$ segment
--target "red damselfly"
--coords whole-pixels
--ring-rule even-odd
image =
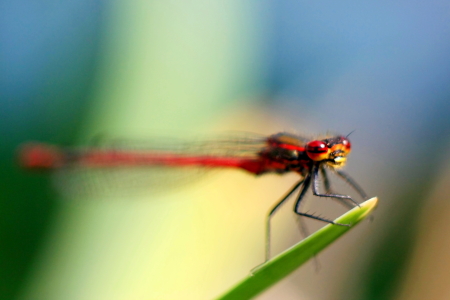
[[[20,162],[25,168],[34,169],[58,169],[82,168],[93,169],[140,168],[160,166],[169,167],[238,168],[258,176],[269,173],[284,174],[292,172],[297,173],[302,178],[289,191],[269,212],[266,219],[266,262],[270,257],[271,218],[294,192],[299,191],[294,207],[294,211],[297,215],[337,225],[348,226],[344,224],[339,224],[329,219],[300,211],[300,203],[311,186],[313,195],[319,197],[326,197],[338,200],[348,208],[359,205],[351,196],[332,193],[327,172],[332,171],[350,185],[363,199],[367,198],[365,193],[359,185],[349,176],[340,170],[346,163],[347,157],[351,150],[351,144],[347,136],[328,136],[318,139],[309,139],[293,134],[281,132],[268,137],[242,138],[232,141],[228,140],[191,143],[183,144],[168,150],[163,147],[132,147],[123,142],[112,146],[93,146],[82,148],[66,148],[40,143],[27,143],[20,150]],[[319,177],[322,177],[326,193],[319,193]]]

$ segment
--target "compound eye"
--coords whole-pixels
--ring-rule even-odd
[[[330,158],[329,157],[330,150],[325,142],[321,141],[312,141],[306,144],[306,152],[309,158],[315,161],[320,161],[326,159]]]
[[[344,150],[347,154],[348,153],[351,151],[351,144],[349,140],[345,137],[341,137],[341,143],[344,147]]]

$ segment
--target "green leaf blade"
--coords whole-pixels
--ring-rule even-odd
[[[336,223],[352,225],[350,226],[340,226],[329,224],[325,226],[290,248],[253,270],[253,273],[217,299],[224,300],[250,299],[285,277],[321,251],[368,216],[377,206],[378,200],[375,196],[359,205],[361,207],[356,207],[346,213],[335,220]]]

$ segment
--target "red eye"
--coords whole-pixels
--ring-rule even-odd
[[[309,142],[306,146],[306,152],[309,158],[315,161],[318,161],[323,160],[328,158],[329,151],[330,151],[326,143],[322,141],[311,141],[313,142]]]
[[[347,153],[351,151],[351,144],[349,140],[345,137],[341,137],[341,143],[345,148],[347,152]]]

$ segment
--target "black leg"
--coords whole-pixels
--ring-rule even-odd
[[[327,172],[326,171],[324,166],[322,164],[320,167],[320,170],[324,183],[326,194],[332,194],[331,187]],[[332,198],[337,201],[343,205],[348,209],[350,209],[354,207],[355,205],[348,203],[345,199],[337,198]]]
[[[337,199],[345,199],[351,201],[355,206],[359,206],[359,204],[349,196],[348,195],[334,194],[320,194],[318,191],[319,182],[318,179],[318,168],[315,166],[313,166],[312,174],[313,178],[313,185],[312,187],[313,193],[315,196],[332,198]]]
[[[311,183],[311,177],[313,180],[313,194],[317,196],[322,196],[317,193],[318,179],[318,167],[314,166],[312,168],[312,175],[308,174],[305,179],[303,186],[296,203],[294,210],[296,214],[317,220],[337,225],[348,226],[350,225],[337,223],[331,220],[310,214],[300,212],[300,205],[303,198],[305,194]],[[326,194],[323,196],[327,197],[344,198],[346,199],[350,198],[349,196],[329,194]]]
[[[305,238],[310,235],[310,233],[307,227],[305,221],[304,223],[304,219],[297,216],[296,220],[301,234],[303,238]]]
[[[298,214],[300,209],[300,204],[306,192],[309,188],[311,180],[311,176],[309,173],[305,179],[304,184],[300,192],[294,207],[294,211],[297,215]],[[307,228],[306,224],[304,223],[302,218],[297,218],[300,231],[304,238],[305,238],[310,235],[309,234],[309,230]]]
[[[301,202],[305,195],[307,190],[308,190],[311,183],[311,179],[314,175],[314,173],[312,174],[313,175],[309,174],[305,177],[304,183],[297,199],[297,201],[294,208],[294,212],[299,215],[303,216],[317,220],[333,224],[338,224],[334,222],[334,221],[310,214],[300,212],[300,206]],[[316,167],[313,169],[317,171]]]
[[[300,205],[301,202],[305,195],[307,190],[308,190],[311,182],[311,174],[307,174],[304,180],[304,183],[297,199],[296,203],[294,207],[294,212],[298,214],[299,213]]]
[[[270,258],[270,246],[271,228],[270,224],[271,218],[275,213],[285,202],[299,187],[304,181],[304,180],[299,181],[301,182],[296,183],[293,187],[271,210],[267,216],[266,221],[266,254],[265,261],[268,261]]]
[[[320,167],[320,171],[324,181],[325,190],[327,194],[333,193],[331,191],[331,185],[327,174],[324,166],[322,164]]]
[[[336,174],[342,178],[353,188],[359,193],[361,197],[365,200],[367,199],[367,195],[361,187],[347,174],[341,171],[335,170]]]

